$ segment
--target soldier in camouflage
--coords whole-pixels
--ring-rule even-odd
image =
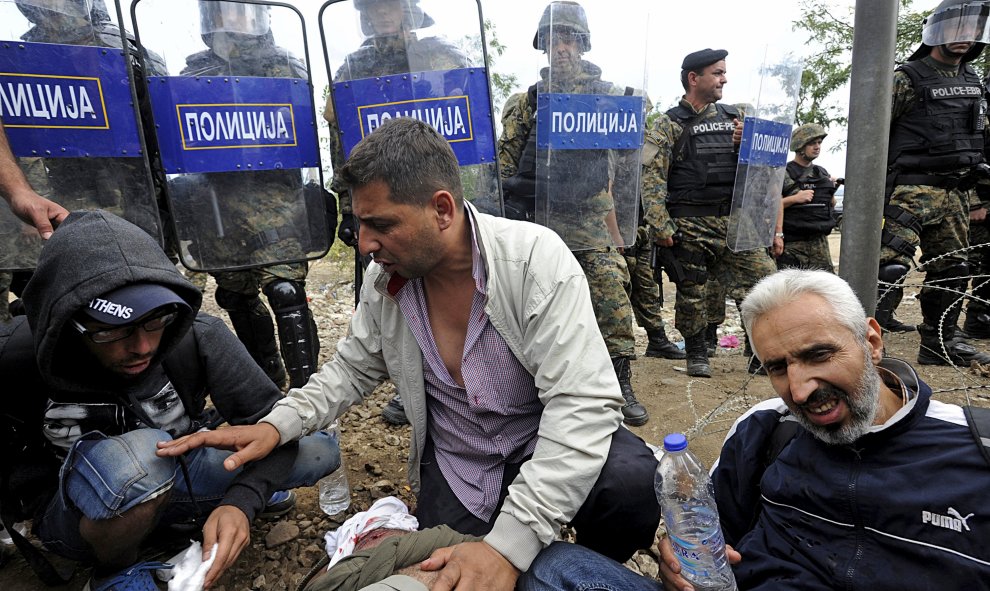
[[[966,288],[969,271],[967,255],[970,207],[974,171],[986,166],[983,153],[986,124],[986,108],[981,80],[968,64],[984,49],[983,27],[970,27],[979,24],[979,15],[969,13],[961,0],[944,0],[923,23],[922,44],[906,62],[897,68],[894,77],[886,196],[881,241],[877,317],[881,324],[888,320],[900,298],[900,284],[912,264],[919,246],[926,280],[919,296],[923,322],[917,328],[922,337],[917,361],[923,365],[968,365],[973,361],[990,364],[990,357],[959,338],[956,325],[962,306],[958,300]],[[966,33],[975,30],[980,32],[975,37]]]
[[[580,56],[590,48],[590,32],[584,9],[575,2],[554,2],[546,7],[532,45],[547,54],[554,68],[552,81],[547,67],[541,71],[541,80],[526,92],[510,96],[503,109],[502,130],[497,149],[507,214],[512,217],[533,219],[536,193],[536,93],[623,94],[623,89],[601,79],[601,69]],[[635,356],[629,268],[613,237],[614,231],[607,222],[610,216],[614,219],[614,204],[607,186],[580,188],[591,194],[571,209],[573,217],[562,211],[546,222],[574,249],[574,245],[597,245],[589,249],[574,250],[574,254],[586,274],[600,331],[608,348],[625,401],[622,411],[626,423],[635,426],[646,424],[649,417],[632,390],[630,360]],[[621,170],[613,168],[609,174],[621,174]],[[552,31],[550,24],[552,7],[554,20]]]
[[[21,163],[29,182],[39,193],[50,197],[69,210],[102,208],[119,215],[149,231],[158,231],[158,212],[154,194],[142,200],[133,196],[153,190],[143,160],[139,158],[102,158],[97,161],[87,158],[60,158],[38,159],[21,158]],[[33,26],[20,37],[26,42],[63,44],[115,48],[121,48],[120,30],[111,20],[103,1],[67,0],[44,2],[17,0],[17,7]],[[141,65],[136,44],[131,43],[128,47],[130,64],[135,73],[140,103],[144,97]],[[145,53],[144,60],[152,74],[164,68],[159,57]]]
[[[229,267],[256,265],[258,261],[303,259],[309,250],[306,243],[307,214],[302,193],[314,187],[303,187],[301,170],[273,170],[185,175],[170,181],[170,195],[174,202],[188,202],[175,210],[180,233],[197,236],[197,243],[188,248],[205,254],[196,259],[222,261]],[[272,381],[283,388],[287,375],[290,387],[301,387],[315,370],[318,361],[319,340],[305,290],[308,266],[305,262],[257,266],[245,270],[210,272],[217,284],[216,303],[228,313],[238,338]],[[269,24],[270,7],[225,2],[200,2],[202,36],[209,49],[188,56],[180,76],[255,76],[268,78],[308,78],[307,66],[275,43]],[[281,356],[275,342],[275,327],[277,326]],[[272,313],[259,296],[266,294]],[[218,217],[212,213],[214,206],[221,208]],[[182,233],[181,228],[201,228]]]
[[[782,228],[784,248],[776,261],[778,269],[791,268],[819,269],[834,273],[828,238],[835,225],[833,211],[835,190],[838,186],[827,170],[813,162],[821,153],[822,140],[828,135],[820,124],[809,123],[796,127],[792,134],[790,149],[796,153],[794,159],[787,164],[782,193]]]
[[[711,377],[706,336],[709,326],[708,312],[712,305],[725,303],[706,301],[706,283],[711,274],[730,295],[743,293],[776,268],[764,248],[735,253],[727,247],[728,222],[744,114],[740,108],[719,103],[726,80],[725,50],[706,49],[689,54],[682,62],[681,82],[686,92],[679,105],[653,121],[645,138],[655,154],[644,170],[643,192],[654,196],[648,208],[655,210],[650,218],[656,220],[653,241],[663,247],[670,248],[684,271],[676,289],[675,326],[685,338],[688,376]]]
[[[333,83],[417,71],[451,70],[471,65],[468,57],[448,41],[439,37],[418,38],[416,30],[433,26],[434,20],[420,8],[418,0],[354,0],[354,6],[360,13],[362,31],[367,37],[360,47],[346,57],[343,64],[334,75]],[[352,214],[350,194],[335,174],[330,190],[337,195],[341,220],[337,236],[348,246],[357,247],[357,226]],[[332,100],[332,95],[328,95],[323,116],[329,125],[330,151],[333,167],[337,171],[345,160]]]

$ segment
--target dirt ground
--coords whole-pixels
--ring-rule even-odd
[[[296,510],[276,521],[257,521],[253,527],[251,545],[215,588],[222,591],[294,589],[323,552],[323,534],[354,513],[368,508],[375,499],[395,494],[412,506],[415,501],[405,480],[409,427],[394,427],[384,422],[379,413],[395,391],[390,384],[384,384],[360,407],[351,409],[341,420],[342,446],[352,491],[352,508],[333,519],[323,516],[318,507],[315,488],[299,490]],[[720,348],[713,361],[712,379],[689,378],[684,372],[684,362],[641,357],[633,362],[633,388],[652,416],[646,425],[631,429],[650,444],[660,445],[665,434],[677,431],[688,433],[691,448],[710,466],[732,422],[753,403],[774,396],[766,377],[748,375],[740,344],[737,348]],[[307,286],[321,335],[323,360],[328,359],[337,340],[344,335],[353,304],[352,266],[348,257],[335,249],[336,255],[313,264]],[[989,378],[976,370],[918,366],[919,375],[935,389],[937,399],[959,403],[990,406]],[[8,591],[32,591],[46,589],[18,555],[0,569],[0,589]],[[888,354],[912,362],[916,357],[919,339],[917,333],[888,335],[885,341]],[[921,321],[915,290],[909,289],[897,315],[908,323]],[[729,306],[721,337],[743,336],[734,306]],[[80,568],[69,584],[51,589],[70,591],[81,589],[88,578],[88,570]],[[644,553],[629,564],[642,572],[655,572],[655,561]],[[665,315],[672,327],[673,286],[668,283],[663,287],[668,304]],[[211,281],[203,309],[215,314],[219,312],[213,301]],[[637,350],[642,352],[646,345],[645,331],[637,329]],[[839,234],[832,234],[832,255],[838,261]],[[286,530],[288,541],[273,544]],[[974,342],[985,349],[990,349],[990,341]],[[670,333],[674,340],[681,340],[675,330]],[[168,558],[163,552],[149,557]]]

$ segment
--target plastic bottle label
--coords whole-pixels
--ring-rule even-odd
[[[705,578],[717,576],[717,572],[712,561],[712,549],[718,549],[724,547],[724,539],[719,528],[715,528],[714,531],[710,531],[707,536],[701,537],[698,542],[675,536],[670,537],[674,552],[678,559],[683,571],[692,578]]]

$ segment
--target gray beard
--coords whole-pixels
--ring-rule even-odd
[[[800,409],[792,413],[800,424],[818,439],[829,445],[850,445],[868,432],[875,422],[879,406],[879,396],[881,380],[877,371],[869,371],[873,366],[872,358],[869,350],[864,347],[864,356],[867,369],[856,385],[852,394],[837,390],[839,398],[845,401],[850,410],[850,420],[837,426],[822,426],[812,423]]]

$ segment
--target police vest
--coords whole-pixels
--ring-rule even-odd
[[[551,150],[549,157],[548,175],[545,180],[554,195],[558,195],[569,200],[582,201],[600,193],[608,188],[609,176],[608,150]],[[537,126],[535,122],[530,129],[515,175],[503,181],[503,189],[507,200],[524,200],[529,208],[533,208],[536,194],[536,172],[538,150],[544,157],[547,150],[538,148],[537,143]],[[529,105],[535,115],[537,108],[537,85],[532,85],[528,91]],[[600,81],[589,94],[606,94],[610,86]],[[631,87],[627,92],[632,93]]]
[[[932,67],[921,61],[912,61],[897,67],[910,77],[917,99],[908,111],[891,124],[888,166],[904,171],[946,172],[968,167],[982,161],[984,124],[986,115],[986,103],[983,95],[984,89],[979,78],[968,65],[963,65],[955,77],[943,77]]]
[[[816,165],[806,168],[791,160],[786,167],[787,174],[797,183],[797,190],[812,190],[814,194],[811,202],[792,205],[784,209],[783,228],[785,242],[805,240],[830,233],[836,224],[833,216],[832,201],[836,186],[824,168]]]
[[[732,139],[734,127],[733,119],[739,118],[739,111],[734,107],[715,103],[716,116],[699,118],[695,113],[681,105],[666,112],[670,118],[680,124],[686,137],[682,137],[674,147],[681,146],[672,156],[668,179],[668,203],[717,204],[731,202],[738,158]]]

